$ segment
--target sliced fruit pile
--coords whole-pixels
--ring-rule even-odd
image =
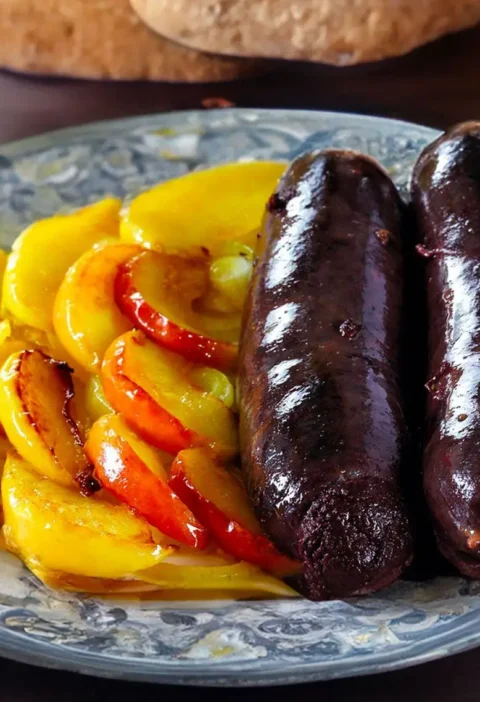
[[[285,165],[259,162],[221,166],[164,183],[137,197],[122,213],[120,200],[109,198],[73,213],[36,222],[18,237],[8,258],[1,252],[0,270],[3,274],[2,313],[0,324],[0,460],[2,467],[3,531],[7,548],[20,556],[35,575],[50,586],[99,593],[143,593],[170,598],[292,596],[296,593],[279,578],[298,572],[298,565],[276,550],[263,533],[251,509],[243,483],[234,465],[238,454],[235,375],[242,310],[251,272],[255,242],[266,202]]]

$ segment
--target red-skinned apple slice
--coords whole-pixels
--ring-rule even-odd
[[[157,452],[142,441],[131,432],[118,415],[107,415],[96,421],[90,431],[85,450],[95,469],[95,475],[103,487],[131,507],[152,525],[168,536],[190,547],[203,549],[208,545],[209,537],[207,530],[201,525],[190,511],[168,485],[166,473]]]
[[[149,394],[126,376],[123,371],[125,346],[117,341],[106,353],[102,368],[102,382],[105,395],[110,404],[118,411],[122,413],[129,425],[141,436],[152,445],[164,451],[174,454],[183,449],[196,444],[197,438],[194,433],[184,427],[181,422],[153,401]]]
[[[115,410],[123,415],[128,424],[146,441],[169,454],[176,454],[180,450],[194,446],[210,446],[220,455],[232,455],[237,451],[236,427],[233,413],[220,399],[200,385],[199,367],[189,364],[179,356],[163,349],[147,339],[141,332],[128,332],[116,340],[107,351],[102,368],[102,383],[106,398]],[[222,376],[228,382],[220,372],[208,369],[210,373]],[[210,380],[215,385],[216,377]]]
[[[286,576],[299,571],[299,564],[279,552],[267,537],[262,534],[260,526],[250,507],[245,488],[237,476],[218,464],[208,451],[201,449],[184,450],[179,454],[173,464],[169,482],[170,486],[195,515],[208,529],[215,540],[224,551],[239,559],[250,563],[279,576]]]
[[[197,260],[165,255],[154,251],[145,251],[122,264],[115,282],[115,299],[122,312],[152,340],[191,361],[223,369],[231,369],[235,364],[237,353],[237,345],[229,341],[237,337],[240,317],[238,313],[227,315],[218,315],[210,320],[207,314],[196,312],[191,305],[205,292],[208,281],[208,271],[205,263]]]

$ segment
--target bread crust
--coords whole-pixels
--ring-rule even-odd
[[[91,78],[142,79],[176,81],[223,81],[254,74],[258,71],[259,62],[206,55],[172,43],[158,36],[145,25],[132,9],[128,0],[25,0],[0,0],[0,66],[19,71]]]
[[[472,26],[480,20],[480,0],[131,0],[132,5],[146,23],[165,36],[185,45],[199,49],[232,56],[271,57],[317,61],[343,66],[377,60],[403,54],[444,34]]]

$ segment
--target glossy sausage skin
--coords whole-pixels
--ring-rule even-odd
[[[241,434],[242,460],[252,501],[266,532],[283,551],[301,559],[304,564],[304,592],[314,600],[371,592],[394,581],[411,559],[411,537],[400,484],[400,470],[407,438],[398,383],[399,336],[403,291],[402,231],[404,224],[404,207],[390,179],[372,159],[350,152],[332,150],[301,157],[292,164],[269,202],[259,243],[258,256],[245,313],[240,362]]]
[[[427,441],[424,453],[424,488],[428,505],[432,514],[439,547],[445,556],[466,575],[480,578],[480,123],[467,123],[455,127],[425,149],[417,162],[412,179],[412,195],[421,236],[429,258],[425,258],[429,320],[429,373],[427,411]]]

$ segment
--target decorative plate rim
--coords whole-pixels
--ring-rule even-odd
[[[316,115],[327,120],[336,118],[374,124],[385,123],[405,129],[418,129],[424,133],[429,132],[432,139],[438,136],[442,130],[406,120],[362,113],[327,110],[284,108],[229,107],[227,108],[172,110],[163,112],[142,114],[118,118],[97,120],[72,126],[55,129],[0,144],[0,151],[12,156],[16,154],[18,150],[23,150],[27,147],[42,148],[42,146],[51,146],[52,139],[69,138],[102,132],[108,127],[119,128],[133,124],[140,127],[156,120],[171,119],[178,115],[186,117],[204,116],[206,121],[215,120],[220,115],[266,116],[272,114],[285,116],[292,115],[296,117],[311,117]]]

